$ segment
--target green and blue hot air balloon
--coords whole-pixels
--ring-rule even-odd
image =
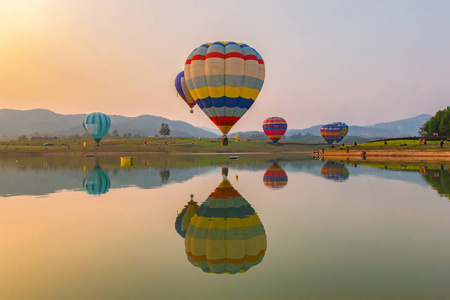
[[[83,121],[83,126],[87,133],[96,141],[97,145],[99,145],[100,140],[105,136],[109,129],[111,124],[111,120],[107,115],[102,113],[97,112],[87,115]]]

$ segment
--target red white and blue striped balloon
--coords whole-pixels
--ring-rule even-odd
[[[283,137],[287,129],[287,123],[283,118],[279,117],[271,117],[266,119],[263,123],[263,130],[267,137],[269,137],[273,142],[275,144]]]
[[[193,98],[200,108],[220,130],[223,134],[227,134],[233,126],[248,110],[253,105],[261,90],[264,82],[265,74],[265,67],[263,59],[257,51],[245,44],[228,41],[227,42],[220,41],[212,43],[206,43],[201,45],[190,53],[186,61],[184,69],[187,87]]]

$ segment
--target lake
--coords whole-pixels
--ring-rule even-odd
[[[0,299],[270,299],[450,299],[450,174],[447,170],[450,166],[443,163],[367,162],[336,162],[315,160],[308,157],[246,155],[233,162],[223,155],[146,155],[133,157],[133,162],[110,156],[92,157],[0,157]]]

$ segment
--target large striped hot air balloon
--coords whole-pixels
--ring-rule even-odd
[[[322,136],[329,145],[330,145],[341,135],[340,128],[337,124],[325,124],[327,125],[323,125],[320,130]]]
[[[195,101],[192,97],[186,86],[184,74],[184,71],[182,71],[176,76],[175,81],[175,85],[177,92],[179,95],[186,103],[191,109],[190,112],[193,113],[193,109],[192,108],[196,105]]]
[[[343,122],[336,122],[332,124],[334,124],[338,125],[340,129],[340,135],[336,140],[337,144],[338,143],[344,139],[347,134],[349,130],[349,128],[347,124]]]
[[[177,217],[175,223],[175,228],[178,233],[181,237],[185,238],[187,228],[188,228],[191,219],[195,214],[197,212],[198,206],[197,202],[193,201],[193,195],[191,195],[191,200],[185,205],[183,209]]]
[[[111,183],[109,178],[107,174],[102,170],[98,164],[89,173],[83,180],[83,187],[87,192],[88,194],[95,195],[99,195],[107,193],[111,187]]]
[[[324,178],[340,182],[347,180],[349,176],[349,172],[347,168],[346,168],[344,164],[330,161],[327,161],[323,166],[321,170],[321,173]]]
[[[265,76],[265,67],[263,59],[256,50],[243,43],[217,41],[219,42],[207,43],[201,45],[190,53],[186,61],[184,69],[187,87],[193,98],[201,109],[220,130],[224,135],[224,139],[233,126],[248,110],[252,106],[259,94],[263,85]]]
[[[96,141],[97,145],[99,145],[100,140],[105,136],[109,129],[111,124],[111,120],[107,115],[102,113],[97,112],[87,115],[83,121],[83,126],[86,132]]]
[[[279,117],[271,117],[266,119],[263,123],[263,130],[266,135],[266,136],[270,138],[276,147],[278,140],[282,138],[285,133],[287,129],[287,123],[283,118]]]
[[[282,188],[287,185],[288,178],[286,172],[276,163],[278,162],[274,162],[266,171],[264,175],[263,179],[265,186],[266,186],[273,189],[278,189]]]
[[[245,272],[262,261],[267,247],[267,242],[264,228],[258,216],[250,205],[232,186],[225,177],[222,182],[199,208],[189,224],[185,238],[185,248],[189,261],[195,266],[206,272],[220,274],[227,273],[232,274]]]

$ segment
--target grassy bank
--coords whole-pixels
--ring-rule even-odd
[[[323,146],[320,144],[314,143],[282,142],[275,148],[270,141],[262,140],[241,140],[237,142],[230,139],[228,146],[221,146],[221,139],[206,139],[198,140],[194,138],[153,138],[131,137],[129,138],[119,137],[117,138],[106,138],[102,140],[99,147],[92,139],[48,140],[12,142],[2,142],[0,145],[0,153],[29,154],[74,154],[78,155],[94,153],[187,153],[193,154],[198,153],[241,153],[276,153],[311,152]],[[43,145],[49,142],[54,145]]]

